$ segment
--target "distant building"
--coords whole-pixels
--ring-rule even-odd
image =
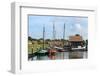
[[[78,48],[80,45],[82,48],[83,45],[83,41],[82,36],[81,36],[78,34],[74,35],[76,36],[69,36],[69,42],[70,46],[74,48]]]
[[[61,47],[62,45],[62,41],[58,40],[54,41],[50,41],[47,43],[51,46],[50,47],[56,46]]]

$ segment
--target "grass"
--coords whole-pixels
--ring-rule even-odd
[[[43,49],[43,44],[39,44],[35,43],[36,44],[28,44],[28,54],[32,54],[32,50],[33,48],[33,53],[34,53],[41,50],[42,49]],[[44,45],[45,47],[44,48],[46,48],[50,45],[46,44]]]

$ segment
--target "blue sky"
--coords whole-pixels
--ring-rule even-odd
[[[65,39],[69,39],[67,38],[72,35],[78,34],[82,35],[83,39],[87,39],[88,35],[88,17],[80,17],[76,16],[78,17],[70,16],[40,16],[30,15],[28,19],[29,19],[29,25],[28,23],[29,30],[28,28],[29,32],[28,30],[28,35],[32,37],[32,38],[36,38],[38,39],[43,37],[43,25],[45,28],[45,39],[52,39],[53,37],[53,32],[52,34],[53,28],[53,24],[55,25],[56,35],[56,39],[60,39],[63,38],[63,33],[64,23],[65,25]]]

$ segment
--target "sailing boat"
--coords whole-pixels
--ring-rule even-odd
[[[43,26],[43,49],[38,52],[39,56],[45,56],[47,52],[47,50],[45,50],[45,26]]]
[[[55,33],[56,35],[55,26],[53,22],[53,33],[52,31],[53,35],[53,41],[54,39],[53,44],[53,45],[48,51],[50,60],[51,59],[56,59],[56,54],[57,50],[55,48],[55,36],[56,38]]]
[[[63,44],[62,42],[63,46],[61,47],[64,47],[65,41],[65,22],[64,24],[63,31],[64,29],[63,34],[63,42],[62,40]],[[64,52],[65,50],[64,49],[60,47],[56,47],[59,53],[60,52]]]

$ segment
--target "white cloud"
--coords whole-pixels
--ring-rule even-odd
[[[82,26],[78,23],[76,24],[75,25],[76,30],[75,28],[75,30],[81,35],[83,35],[83,30]]]
[[[79,24],[75,24],[77,30],[81,31],[82,30],[82,26]]]

